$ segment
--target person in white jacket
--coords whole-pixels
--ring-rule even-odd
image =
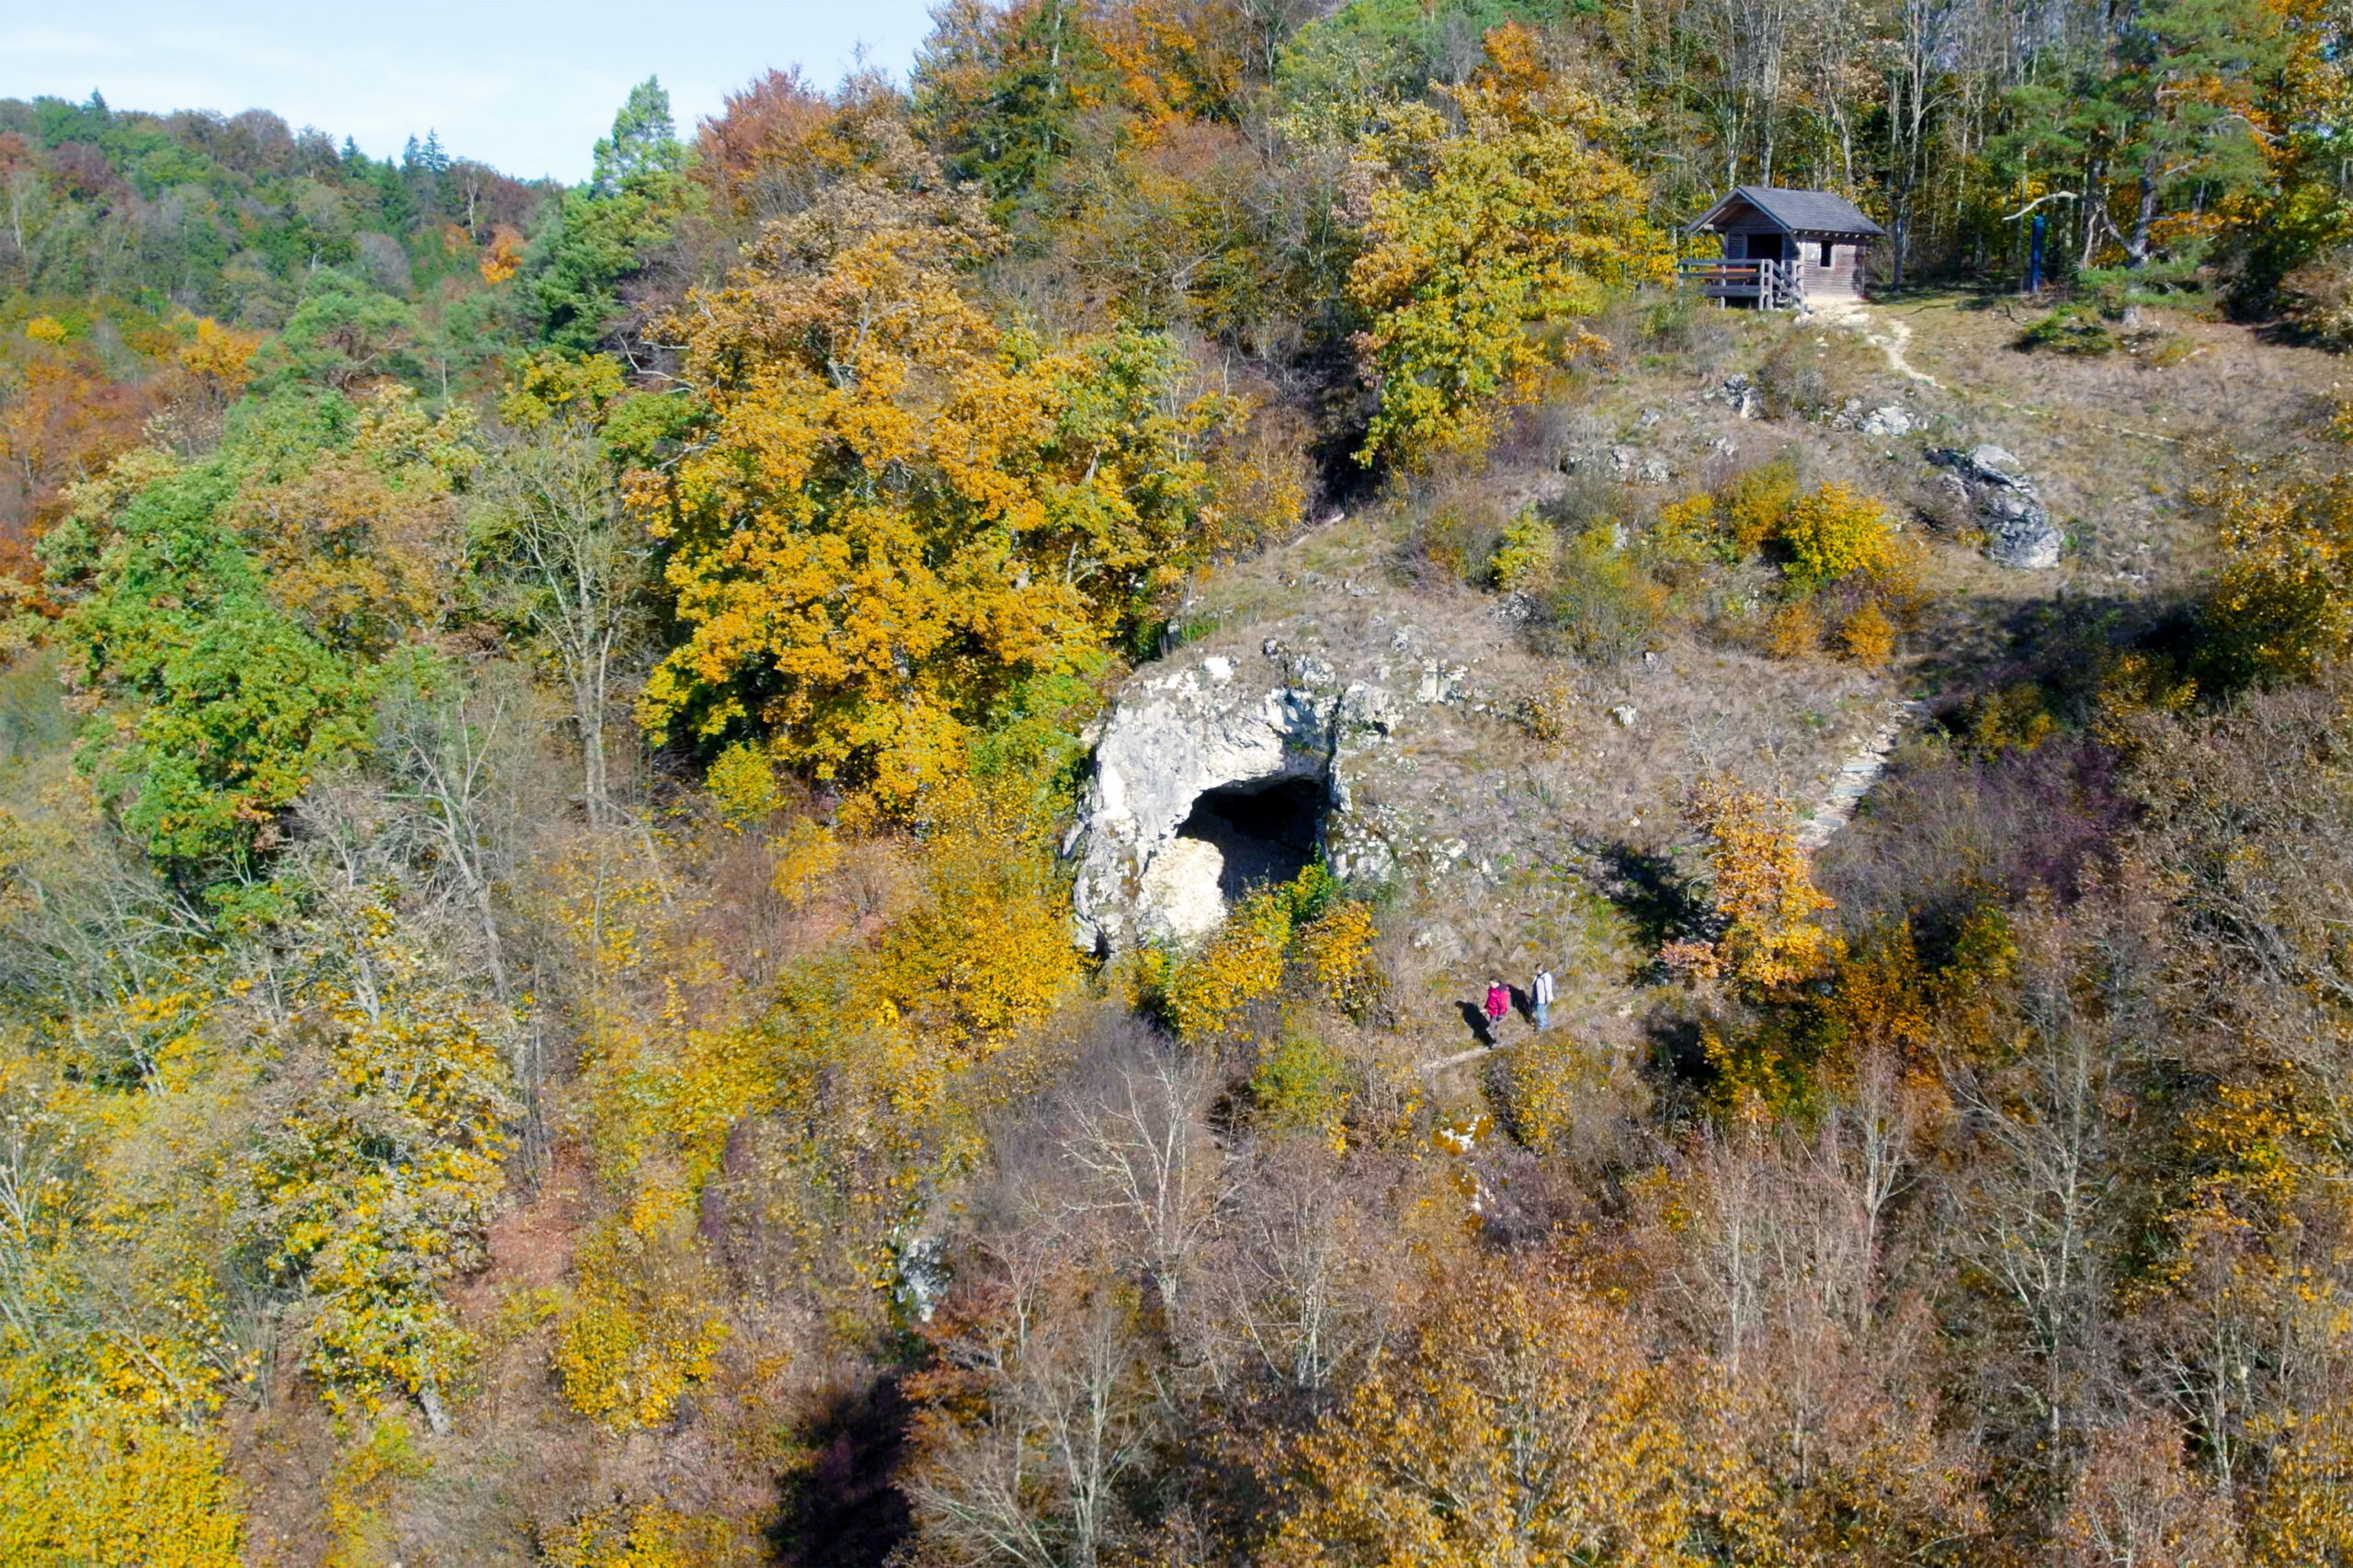
[[[1530,989],[1535,1029],[1540,1032],[1549,1027],[1549,1008],[1554,997],[1554,978],[1549,968],[1540,968],[1534,977]]]

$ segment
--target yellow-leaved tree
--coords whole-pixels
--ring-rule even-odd
[[[12,1359],[0,1369],[0,1560],[25,1568],[68,1568],[99,1562],[169,1565],[173,1568],[230,1568],[243,1561],[244,1522],[235,1488],[224,1471],[222,1441],[211,1429],[95,1392],[67,1394],[48,1379],[47,1369]]]
[[[2269,1470],[2252,1512],[2250,1560],[2261,1568],[2286,1568],[2286,1564],[2344,1562],[2353,1551],[2353,1413],[2341,1402],[2304,1416],[2281,1416],[2266,1423],[2272,1443]]]
[[[986,789],[961,780],[926,803],[929,815],[922,856],[928,894],[883,934],[884,991],[892,1012],[917,1025],[930,1054],[950,1070],[999,1048],[1020,1029],[1045,1017],[1078,973],[1063,887],[1054,874],[1048,820],[1007,789]]]
[[[2279,476],[2250,469],[2229,473],[2205,495],[2218,510],[2224,565],[2205,611],[2210,642],[2204,653],[2221,685],[2308,678],[2322,663],[2344,652],[2353,637],[2353,475]]]
[[[1532,397],[1545,368],[1597,342],[1572,324],[1598,311],[1608,286],[1665,279],[1673,265],[1669,241],[1648,221],[1643,180],[1601,144],[1608,119],[1598,102],[1552,80],[1534,61],[1524,31],[1504,28],[1490,36],[1487,64],[1467,86],[1441,90],[1460,114],[1460,129],[1436,106],[1398,104],[1359,152],[1382,171],[1366,229],[1366,247],[1350,272],[1347,296],[1370,324],[1358,344],[1380,400],[1358,459],[1368,465],[1384,454],[1413,467],[1438,450],[1479,451],[1492,437],[1498,409]]]
[[[1789,505],[1778,526],[1779,536],[1790,553],[1784,572],[1797,583],[1809,588],[1833,583],[1858,573],[1884,574],[1893,564],[1895,537],[1884,506],[1841,483],[1830,483]]]
[[[1138,628],[1154,599],[1180,580],[1194,529],[1212,506],[1208,469],[1195,447],[1235,412],[1227,398],[1175,399],[1179,357],[1165,337],[1132,332],[1052,347],[997,324],[968,291],[959,269],[993,252],[998,239],[974,203],[942,191],[936,172],[915,165],[835,186],[799,216],[777,223],[724,288],[693,294],[673,324],[683,339],[682,372],[701,399],[703,425],[669,472],[638,475],[633,494],[667,551],[665,574],[686,639],[652,675],[641,710],[649,730],[708,741],[763,733],[780,762],[861,788],[894,810],[964,767],[971,734],[1023,681],[1090,670],[1108,638]]]
[[[1431,1292],[1432,1311],[1400,1355],[1378,1362],[1347,1401],[1292,1447],[1284,1517],[1261,1561],[1289,1568],[1495,1568],[1540,1563],[1665,1565],[1755,1560],[1768,1541],[1768,1491],[1745,1457],[1717,1385],[1691,1363],[1654,1360],[1626,1316],[1543,1266],[1480,1262]]]
[[[212,1418],[222,1402],[228,1346],[210,1272],[188,1256],[209,1238],[172,1205],[183,1184],[140,1165],[156,1142],[186,1133],[185,1106],[206,1097],[179,1061],[127,1107],[50,1080],[25,1056],[0,1051],[0,1562],[46,1568],[113,1562],[227,1568],[243,1560],[244,1514]],[[110,1120],[136,1156],[105,1146]],[[135,1196],[108,1190],[118,1182],[142,1189]]]
[[[305,1366],[341,1410],[370,1411],[389,1390],[416,1399],[437,1431],[446,1430],[444,1398],[469,1355],[468,1339],[444,1290],[450,1281],[483,1262],[491,1207],[500,1192],[515,1109],[497,1016],[475,1005],[387,905],[372,900],[340,915],[357,930],[322,942],[291,1039],[289,1102],[250,1155],[239,1227],[275,1286],[300,1290]]]

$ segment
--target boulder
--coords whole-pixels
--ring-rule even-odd
[[[1873,409],[1862,416],[1857,426],[1859,433],[1867,437],[1899,437],[1911,433],[1916,426],[1916,422],[1909,411],[1898,404],[1889,404]]]
[[[1744,420],[1757,418],[1763,410],[1762,394],[1746,374],[1733,374],[1704,394],[1704,401],[1721,402],[1728,405],[1736,416]]]
[[[1957,488],[1957,498],[1978,518],[1991,537],[1985,553],[1995,564],[2017,570],[2046,570],[2055,566],[2064,540],[2018,459],[2005,449],[1989,444],[1969,449],[1939,449],[1929,451],[1928,460],[1947,471],[1948,483]]]

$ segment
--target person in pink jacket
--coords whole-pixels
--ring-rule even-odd
[[[1491,1040],[1496,1028],[1509,1011],[1510,999],[1508,991],[1499,978],[1491,978],[1484,1003],[1484,1014],[1488,1023]]]

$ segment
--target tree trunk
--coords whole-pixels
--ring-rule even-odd
[[[2150,245],[2150,235],[2158,207],[2159,187],[2154,158],[2143,167],[2138,179],[2139,198],[2132,233],[2126,243],[2127,263],[2131,268],[2138,269],[2146,265]]]
[[[605,747],[605,717],[608,657],[601,653],[590,655],[582,679],[575,683],[575,716],[583,754],[585,810],[591,824],[600,825],[609,817]]]
[[[2107,210],[2108,195],[2106,161],[2095,158],[2087,167],[2084,199],[2081,205],[2084,214],[2083,244],[2078,265],[2078,272],[2089,270],[2095,258],[2099,236],[2099,226]]]

